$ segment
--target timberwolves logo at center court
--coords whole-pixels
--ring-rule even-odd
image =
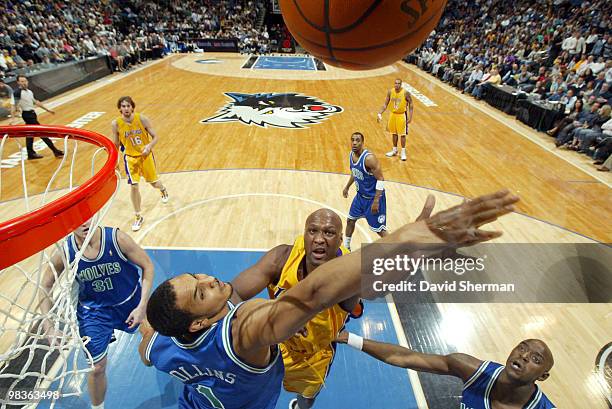
[[[265,128],[269,126],[294,129],[303,128],[309,125],[319,123],[332,115],[343,111],[342,107],[330,104],[315,97],[307,96],[295,93],[264,93],[250,94],[228,92],[224,94],[233,100],[219,110],[217,115],[200,121],[200,123],[216,123],[239,122],[248,125],[255,125]]]

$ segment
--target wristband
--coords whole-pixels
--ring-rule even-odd
[[[384,190],[384,181],[380,180],[377,180],[376,185],[376,190]]]
[[[351,346],[351,347],[361,351],[363,347],[363,337],[360,336],[352,333],[349,333],[348,338],[347,345]]]

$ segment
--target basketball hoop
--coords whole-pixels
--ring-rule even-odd
[[[104,148],[109,154],[106,163],[101,170],[85,183],[70,193],[48,204],[41,208],[10,220],[0,223],[0,270],[16,263],[38,252],[56,242],[70,233],[100,210],[116,190],[117,180],[115,173],[117,162],[117,151],[114,143],[104,136],[90,131],[59,126],[25,125],[23,126],[0,126],[0,136],[8,135],[9,138],[32,136],[38,137],[43,136],[59,138],[67,137],[71,139],[86,142]]]
[[[24,196],[18,200],[0,201],[0,215],[7,220],[0,223],[0,308],[0,408],[24,403],[15,392],[21,390],[57,391],[53,396],[52,407],[56,404],[56,397],[81,394],[80,383],[93,364],[84,365],[77,357],[84,351],[87,357],[92,359],[84,347],[87,340],[81,339],[76,318],[77,292],[74,284],[79,261],[96,228],[109,209],[118,188],[117,149],[111,140],[95,132],[62,126],[23,125],[19,126],[0,126],[0,161],[8,141],[16,143],[19,148],[17,153],[2,161],[0,168],[20,165]],[[40,197],[40,207],[31,210],[26,169],[25,153],[20,142],[23,137],[46,137],[63,139],[65,153],[55,171],[46,171],[51,175],[43,192],[35,197]],[[77,147],[82,143],[97,147],[91,158],[91,177],[77,186],[73,185],[73,174],[77,160]],[[82,248],[71,260],[64,239],[90,218],[92,223]],[[46,251],[50,247],[62,257],[65,269],[56,272]],[[39,305],[41,294],[52,299],[53,305],[48,313],[42,313]],[[37,177],[30,182],[41,186],[41,174],[45,174],[45,166],[32,165]],[[51,291],[45,288],[43,278],[46,271],[54,275],[55,283]],[[100,169],[95,173],[97,154],[105,151],[107,157]],[[53,322],[54,338],[46,331],[43,323]],[[69,171],[66,185],[57,189],[57,184]],[[70,375],[76,387],[66,386]],[[13,209],[21,209],[20,203],[25,203],[25,210],[8,212]],[[73,148],[69,160],[69,140]],[[2,181],[0,172],[0,195]],[[8,196],[15,196],[12,190]]]

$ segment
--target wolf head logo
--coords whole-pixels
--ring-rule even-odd
[[[217,115],[200,121],[200,123],[222,123],[239,121],[247,125],[256,125],[264,128],[271,126],[282,128],[303,128],[308,125],[318,123],[326,119],[333,114],[343,111],[342,107],[330,104],[317,98],[295,93],[265,93],[249,94],[228,92],[224,94],[233,99],[219,110]]]

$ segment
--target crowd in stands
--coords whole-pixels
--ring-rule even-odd
[[[189,0],[185,1],[167,0],[158,1],[124,0],[105,2],[90,0],[62,0],[49,2],[41,0],[0,0],[0,75],[15,76],[19,74],[28,74],[63,63],[101,55],[109,56],[116,70],[123,71],[148,59],[161,57],[166,53],[186,48],[191,38],[238,38],[240,49],[251,52],[267,52],[271,44],[266,28],[261,28],[265,11],[262,2],[242,0]]]
[[[555,138],[556,147],[580,151],[592,157],[599,170],[610,170],[609,164],[602,165],[610,156],[612,145],[612,122],[610,116],[612,73],[612,2],[605,0],[584,1],[580,0],[519,0],[511,2],[500,0],[450,0],[437,28],[413,57],[413,61],[421,68],[476,98],[481,98],[489,86],[506,85],[528,94],[531,99],[543,101],[565,111],[568,116],[546,133]]]

